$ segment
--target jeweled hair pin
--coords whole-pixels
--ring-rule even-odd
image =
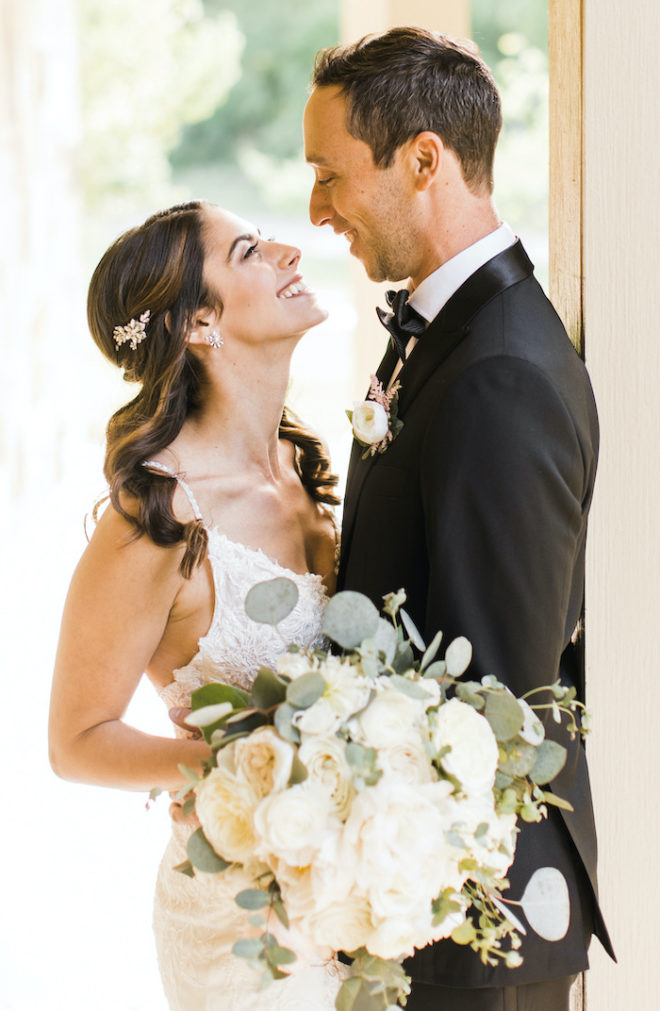
[[[113,337],[117,350],[123,343],[129,343],[132,350],[136,350],[138,344],[142,342],[146,336],[146,326],[150,318],[150,310],[147,310],[140,315],[138,320],[132,318],[127,325],[121,326],[116,326],[113,331]]]

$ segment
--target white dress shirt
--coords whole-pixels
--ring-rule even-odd
[[[451,297],[472,274],[491,259],[515,243],[516,237],[512,230],[506,223],[502,223],[498,228],[466,248],[444,263],[421,282],[413,292],[409,300],[409,305],[413,308],[429,323],[434,319]],[[406,359],[410,354],[419,339],[415,337],[411,337],[406,347]],[[388,386],[391,386],[401,369],[403,364],[400,360],[395,367]]]

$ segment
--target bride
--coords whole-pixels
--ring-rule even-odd
[[[334,584],[335,530],[329,506],[336,503],[333,475],[322,445],[284,406],[291,355],[302,334],[327,317],[299,275],[300,250],[262,237],[249,223],[208,203],[193,202],[162,211],[120,237],[103,256],[90,283],[88,310],[91,332],[101,351],[141,388],[133,400],[117,411],[108,424],[105,469],[111,496],[73,577],[65,607],[52,690],[50,725],[50,757],[55,773],[70,780],[142,791],[157,786],[173,791],[185,783],[178,765],[199,769],[210,749],[181,731],[172,739],[145,734],[125,723],[122,717],[144,671],[168,706],[187,707],[192,690],[213,679],[248,687],[262,664],[272,665],[283,645],[275,629],[249,621],[242,606],[248,590],[259,581],[284,574],[298,583],[299,604],[280,627],[287,640],[307,643],[318,634],[323,605]],[[160,967],[170,1007],[182,1011],[332,1010],[339,985],[337,970],[319,953],[307,952],[289,977],[260,992],[260,974],[230,952],[233,942],[249,928],[232,896],[246,884],[235,871],[189,878],[172,869],[184,859],[189,826],[176,824],[158,876],[154,920]]]

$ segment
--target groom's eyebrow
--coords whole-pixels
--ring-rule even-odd
[[[253,242],[257,237],[251,233],[247,233],[236,237],[233,241],[231,245],[228,253],[226,262],[229,262],[238,244],[242,241]],[[258,230],[258,237],[261,238],[261,230]]]

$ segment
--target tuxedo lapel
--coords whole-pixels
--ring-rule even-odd
[[[450,299],[419,340],[397,377],[401,385],[398,401],[398,416],[405,421],[405,414],[421,389],[469,332],[469,323],[476,313],[498,294],[532,274],[533,266],[519,240],[514,245],[489,261],[466,280]],[[379,458],[379,454],[369,455],[363,460],[364,448],[354,441],[351,456],[345,496],[342,529],[342,561],[340,569],[340,587],[350,546],[359,498],[367,475]],[[385,387],[398,359],[396,351],[389,340],[387,349],[375,375]]]
[[[355,510],[364,481],[368,472],[376,461],[378,454],[368,455],[363,459],[365,448],[354,439],[352,447],[345,495],[342,528],[343,558],[346,553],[346,548],[352,532]],[[376,373],[376,377],[385,387],[398,359],[397,351],[392,347],[392,342],[388,339],[387,348]]]
[[[401,389],[399,396],[399,413],[402,417],[425,383],[469,332],[469,324],[473,317],[498,294],[532,274],[533,266],[519,241],[493,258],[472,274],[448,301],[414,348],[399,374]]]

